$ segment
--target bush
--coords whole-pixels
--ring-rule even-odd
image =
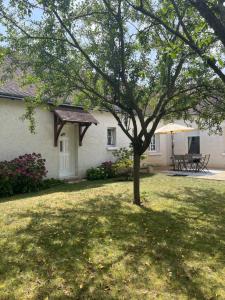
[[[105,161],[107,162],[103,162],[100,167],[101,168],[103,169],[104,174],[104,178],[111,178],[115,177],[115,172],[114,163],[111,161]]]
[[[115,172],[114,165],[111,161],[107,161],[105,162],[104,162],[99,166],[95,168],[92,168],[88,169],[86,175],[88,180],[92,180],[103,179],[111,178],[115,177]]]
[[[43,180],[47,173],[45,166],[45,159],[42,159],[41,154],[31,153],[33,154],[26,154],[15,159],[10,161],[6,161],[0,162],[0,196],[6,196],[15,194],[20,193],[24,193],[29,192],[38,191],[41,187]]]
[[[41,184],[41,189],[46,189],[50,188],[64,184],[65,184],[65,181],[59,179],[50,178],[43,180],[43,182]]]
[[[92,180],[103,179],[105,178],[104,169],[100,167],[96,167],[95,169],[94,167],[89,169],[88,168],[86,175],[88,180]]]
[[[133,153],[132,148],[127,148],[123,147],[118,150],[114,151],[113,155],[117,158],[116,162],[114,164],[114,168],[116,176],[120,177],[121,176],[125,176],[126,179],[130,179],[132,177],[133,161]]]
[[[122,160],[118,160],[118,161],[114,163],[114,168],[117,173],[118,168],[119,169],[132,169],[133,167],[133,161],[130,159],[124,159]]]
[[[115,157],[117,161],[130,159],[131,161],[133,157],[133,152],[131,148],[121,147],[120,149],[116,150],[113,152],[113,156]]]
[[[114,165],[115,174],[118,176],[123,176],[128,180],[132,178],[133,174],[133,150],[130,146],[130,148],[128,148],[123,147],[118,150],[114,151],[113,155],[117,158],[117,159]],[[145,157],[145,155],[141,155],[141,159],[142,161]]]
[[[127,180],[131,178],[132,176],[133,165],[133,161],[131,159],[125,158],[120,160],[119,160],[114,164],[114,168],[116,176],[125,176],[125,177]]]

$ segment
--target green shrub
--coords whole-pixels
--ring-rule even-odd
[[[132,148],[121,147],[120,149],[113,151],[113,155],[116,159],[116,161],[125,160],[130,159],[131,161],[133,157],[133,153]]]
[[[132,169],[133,165],[133,161],[130,159],[124,159],[122,160],[118,160],[118,161],[114,163],[114,168],[115,170],[120,169],[125,169],[129,168]]]
[[[11,180],[10,182],[9,177],[0,175],[0,197],[11,195],[13,195],[13,190]]]
[[[87,170],[86,175],[88,180],[94,180],[103,179],[107,178],[105,176],[104,169],[101,167],[97,167],[95,168],[91,168]]]
[[[101,165],[95,168],[91,168],[87,170],[86,176],[88,180],[93,180],[110,178],[119,177],[123,176],[126,179],[130,179],[132,178],[133,168],[133,152],[132,148],[127,148],[123,147],[119,149],[114,151],[113,154],[116,159],[116,162],[107,161],[102,163]],[[143,156],[140,158],[142,159],[145,157]]]
[[[114,164],[110,161],[105,161],[99,166],[95,168],[93,167],[87,170],[86,175],[87,179],[90,180],[104,179],[111,178],[115,177],[115,171]]]
[[[132,177],[133,161],[133,153],[132,148],[127,148],[123,147],[118,150],[114,151],[113,155],[117,159],[115,163],[114,162],[114,167],[115,173],[117,177],[121,177],[122,176],[126,178],[124,179],[129,179]]]
[[[133,165],[133,161],[131,159],[125,158],[124,159],[118,160],[118,161],[114,163],[114,167],[115,173],[117,177],[123,176],[128,179],[130,179],[132,176]]]
[[[65,184],[65,181],[57,179],[51,178],[50,178],[43,180],[43,181],[41,185],[41,189],[46,189],[50,188],[64,184]]]
[[[106,161],[102,163],[100,167],[102,169],[103,169],[104,174],[104,178],[111,178],[115,177],[115,172],[114,163],[111,161]]]

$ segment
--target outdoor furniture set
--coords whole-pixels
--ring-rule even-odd
[[[172,156],[173,168],[174,171],[181,171],[200,172],[207,172],[209,171],[207,167],[210,158],[210,154],[205,155],[199,154],[187,154],[183,155],[174,155]]]

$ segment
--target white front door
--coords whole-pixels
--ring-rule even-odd
[[[69,139],[70,138],[62,136],[64,137],[60,137],[59,142],[59,175],[61,178],[65,177],[69,177],[72,175],[71,173],[70,158],[69,143]]]

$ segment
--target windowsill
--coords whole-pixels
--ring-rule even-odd
[[[118,147],[116,146],[106,146],[106,149],[109,151],[118,150]]]
[[[148,151],[148,155],[153,156],[160,156],[163,154],[159,152],[154,152]]]

